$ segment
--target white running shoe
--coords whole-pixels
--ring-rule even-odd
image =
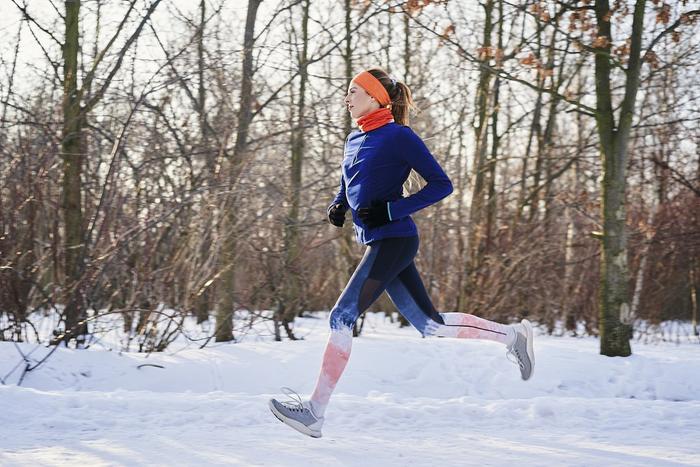
[[[527,380],[531,377],[534,371],[535,363],[533,344],[533,332],[531,323],[527,319],[523,319],[520,324],[514,325],[515,333],[515,339],[507,348],[507,355],[510,361],[510,354],[515,357],[515,361],[511,360],[519,366],[522,379]]]
[[[291,401],[280,402],[273,398],[269,402],[269,407],[272,412],[279,420],[300,432],[311,437],[318,438],[322,436],[321,429],[324,421],[324,417],[319,417],[314,414],[310,401],[303,401],[297,392],[283,386],[282,392],[291,397]]]

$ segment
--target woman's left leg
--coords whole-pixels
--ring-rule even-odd
[[[515,325],[505,325],[469,314],[456,312],[441,313],[436,311],[429,297],[414,263],[412,263],[387,285],[386,290],[392,300],[404,317],[424,336],[434,336],[491,340],[506,345],[509,351],[513,353],[521,370],[521,377],[526,380],[530,378],[534,365],[534,354],[532,346],[532,330],[530,324],[527,320]]]

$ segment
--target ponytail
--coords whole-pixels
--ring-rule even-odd
[[[372,68],[367,71],[377,78],[387,91],[391,100],[391,111],[395,122],[402,125],[409,126],[409,115],[411,111],[415,111],[416,109],[409,87],[404,83],[390,77],[385,71],[380,68]]]

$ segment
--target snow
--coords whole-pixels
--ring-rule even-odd
[[[597,339],[537,335],[535,342],[537,365],[532,380],[521,382],[517,367],[506,359],[504,346],[486,341],[420,337],[412,328],[400,328],[380,314],[369,314],[362,337],[354,339],[350,361],[329,405],[321,440],[303,436],[275,419],[266,405],[270,397],[282,398],[279,386],[288,386],[307,396],[314,388],[327,336],[326,314],[296,320],[296,331],[304,340],[274,342],[262,332],[235,344],[213,344],[201,350],[195,345],[178,344],[164,353],[146,355],[103,350],[97,346],[87,350],[58,349],[43,366],[27,374],[20,387],[16,370],[0,388],[0,466],[72,465],[258,465],[281,466],[334,465],[350,466],[617,465],[700,465],[700,345],[691,342],[645,344],[633,343],[634,355],[626,359],[599,356]],[[13,343],[0,343],[0,376],[5,377],[21,358]],[[50,349],[27,343],[18,347],[36,361]]]

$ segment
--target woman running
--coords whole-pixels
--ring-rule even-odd
[[[351,133],[346,139],[340,189],[327,211],[329,222],[338,227],[343,227],[346,211],[351,210],[357,241],[367,246],[363,258],[330,313],[330,333],[316,386],[309,400],[305,401],[288,388],[282,388],[288,395],[296,395],[296,400],[291,402],[269,401],[269,408],[279,420],[307,435],[320,438],[326,409],[331,395],[349,359],[352,343],[352,329],[357,319],[385,290],[402,315],[424,336],[436,336],[492,340],[504,344],[519,366],[522,379],[527,381],[533,373],[534,363],[532,326],[526,319],[515,325],[504,325],[460,312],[442,313],[436,311],[426,291],[414,262],[419,243],[417,228],[410,215],[443,199],[454,190],[450,180],[423,142],[408,125],[408,114],[413,105],[410,91],[406,84],[397,81],[377,67],[360,73],[351,81],[344,103],[360,129]],[[427,182],[423,189],[404,198],[402,188],[412,168]]]

